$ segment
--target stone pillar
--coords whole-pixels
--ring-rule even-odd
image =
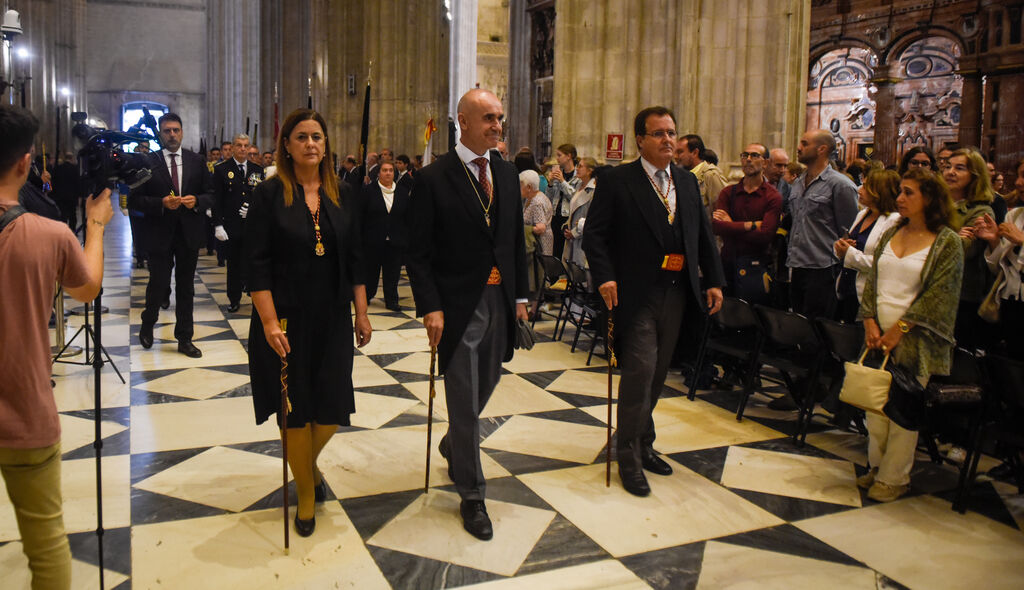
[[[222,141],[231,141],[235,134],[246,132],[245,124],[248,117],[250,124],[248,132],[251,136],[257,123],[262,127],[260,97],[261,84],[260,35],[261,3],[244,0],[224,0],[207,4],[208,17],[207,40],[208,45],[206,109],[207,124],[205,136],[209,144]],[[257,137],[251,140],[263,148]]]
[[[993,76],[989,79],[999,84],[999,98],[996,106],[997,116],[995,143],[995,155],[994,164],[998,170],[1015,172],[1016,165],[1024,155],[1024,108],[1021,104],[1020,97],[1024,96],[1024,72],[1004,75]]]
[[[805,113],[810,7],[804,0],[751,3],[738,0],[700,0],[682,3],[666,3],[647,0],[626,3],[609,0],[558,0],[555,39],[553,143],[574,142],[583,154],[603,159],[606,134],[623,133],[626,161],[638,155],[632,131],[633,116],[643,107],[660,103],[675,110],[679,133],[698,133],[720,156],[723,170],[738,168],[738,154],[746,142],[759,141],[793,150],[803,128]]]
[[[901,80],[891,74],[899,65],[885,65],[881,64],[875,69],[874,77],[869,81],[877,87],[877,91],[874,97],[876,104],[876,115],[874,129],[874,150],[873,158],[887,165],[898,164],[896,157],[896,144],[898,129],[898,123],[896,115],[896,84]]]
[[[966,71],[962,70],[958,72],[963,78],[961,109],[961,117],[959,125],[959,140],[960,145],[979,146],[981,142],[982,108],[982,77],[979,71],[975,70]]]
[[[474,87],[477,82],[477,25],[478,13],[477,0],[451,0],[452,19],[449,70],[450,74],[449,95],[449,113],[455,120],[457,103],[463,94]]]
[[[508,81],[507,97],[505,106],[506,114],[506,138],[510,151],[513,155],[520,147],[532,145],[531,127],[532,83],[530,76],[530,56],[531,26],[530,17],[527,12],[528,0],[510,0],[509,6],[510,16],[510,25]]]

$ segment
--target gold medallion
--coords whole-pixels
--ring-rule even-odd
[[[227,174],[227,176],[229,179],[233,179],[234,177],[235,176],[233,171],[229,171]]]
[[[491,225],[491,220],[489,214],[485,213],[485,221],[487,226],[490,227]]]
[[[318,242],[315,247],[314,251],[317,256],[323,256],[325,255],[325,251],[324,247],[322,243]]]

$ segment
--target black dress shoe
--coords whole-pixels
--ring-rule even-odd
[[[225,261],[223,260],[218,260],[217,266],[220,267],[225,267]]]
[[[315,502],[320,503],[324,502],[327,497],[327,488],[325,480],[321,479],[321,483],[314,487]]]
[[[460,505],[460,513],[462,517],[465,530],[480,540],[490,540],[493,536],[493,532],[492,525],[485,507],[484,501],[480,500],[463,500]]]
[[[314,517],[307,520],[299,519],[297,514],[294,519],[294,523],[296,531],[301,537],[308,537],[312,535],[315,529],[316,522]]]
[[[667,476],[673,472],[672,467],[655,453],[653,449],[648,447],[642,451],[641,456],[643,469],[659,475]]]
[[[449,438],[447,434],[442,437],[442,438],[439,444],[439,452],[446,461],[448,465],[447,469],[449,477],[453,483],[454,481],[454,470],[451,462],[450,455],[451,455]]]
[[[386,303],[385,305],[386,309],[387,309],[393,312],[398,312],[402,311],[400,305],[396,302],[392,303]]]
[[[240,304],[237,302],[231,302],[233,303],[229,303],[227,310],[229,313],[233,313],[238,312],[240,308]]]
[[[182,353],[191,358],[202,358],[202,352],[190,341],[185,340],[178,343],[178,351]]]
[[[644,497],[649,495],[651,490],[643,473],[642,469],[639,469],[634,466],[627,466],[621,462],[619,464],[619,473],[624,489],[635,496]]]
[[[143,324],[140,328],[139,341],[143,348],[150,349],[153,344],[153,326]]]

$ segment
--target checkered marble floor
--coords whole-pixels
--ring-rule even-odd
[[[885,506],[871,502],[853,481],[865,468],[866,440],[853,434],[816,428],[800,450],[787,440],[795,416],[766,408],[766,398],[755,396],[742,423],[734,420],[735,393],[709,390],[688,402],[681,377],[672,375],[656,412],[657,448],[675,468],[671,477],[649,476],[653,495],[636,499],[621,488],[613,467],[612,487],[605,487],[606,374],[599,361],[588,367],[585,353],[551,340],[551,322],[537,324],[542,340],[533,351],[517,353],[481,419],[482,457],[495,539],[481,543],[462,531],[457,497],[435,445],[448,420],[443,394],[436,399],[429,494],[422,491],[427,418],[428,358],[424,329],[414,316],[409,286],[401,283],[402,312],[388,312],[379,299],[372,302],[373,341],[355,357],[356,413],[326,447],[319,463],[330,489],[329,501],[317,507],[317,532],[306,539],[291,534],[291,555],[282,554],[280,442],[272,424],[254,425],[245,354],[250,308],[248,298],[239,313],[226,313],[225,275],[213,256],[201,256],[196,282],[196,344],[205,355],[195,361],[175,352],[173,308],[162,312],[151,351],[137,345],[147,272],[131,268],[127,220],[119,216],[108,233],[103,344],[129,383],[123,385],[108,366],[102,379],[103,499],[106,586],[113,588],[435,588],[464,586],[503,588],[963,588],[980,582],[987,588],[1024,588],[1024,500],[1008,485],[980,482],[966,516],[949,510],[957,473],[918,457],[910,496]],[[63,428],[65,521],[74,555],[74,588],[97,587],[97,563],[92,371],[88,366],[57,364],[55,391]],[[28,588],[28,576],[11,507],[0,498],[0,564],[5,588]],[[70,335],[81,321],[72,315]]]

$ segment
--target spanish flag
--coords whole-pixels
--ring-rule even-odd
[[[424,141],[425,149],[423,159],[424,166],[430,164],[432,160],[432,137],[437,128],[432,117],[431,116],[426,123],[424,134]]]

